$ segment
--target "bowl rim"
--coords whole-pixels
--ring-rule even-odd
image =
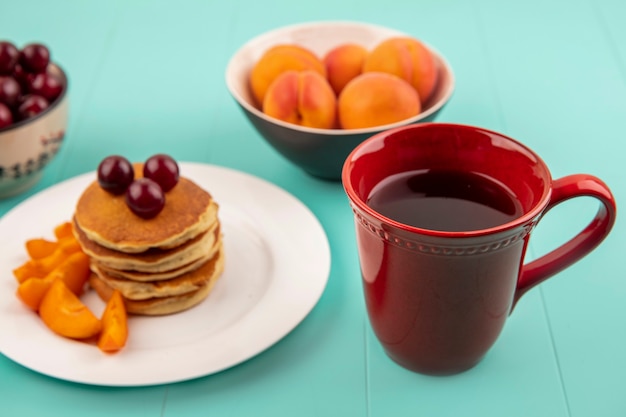
[[[63,100],[67,94],[69,87],[69,80],[66,73],[60,65],[56,63],[51,62],[50,65],[57,70],[62,79],[64,83],[64,87],[60,95],[45,109],[40,113],[32,117],[11,124],[11,125],[0,128],[0,135],[18,129],[31,123],[43,117],[55,109]]]
[[[261,119],[284,128],[311,134],[339,136],[346,136],[366,134],[372,134],[380,131],[415,123],[428,117],[440,110],[450,99],[455,89],[455,78],[453,70],[446,58],[434,47],[420,39],[421,43],[434,55],[440,65],[440,70],[444,70],[448,76],[449,82],[441,98],[427,109],[412,117],[394,123],[365,128],[353,129],[330,129],[314,128],[297,125],[269,117],[239,94],[236,88],[233,74],[237,58],[253,44],[281,33],[287,33],[295,30],[338,25],[364,28],[392,33],[402,36],[414,36],[402,31],[376,24],[347,20],[326,20],[322,21],[310,21],[297,23],[279,27],[259,34],[248,40],[235,51],[229,60],[225,72],[225,76],[227,88],[238,104],[251,113]]]

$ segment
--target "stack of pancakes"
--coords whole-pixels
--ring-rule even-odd
[[[84,251],[91,258],[91,271],[90,284],[105,302],[109,299],[115,289],[121,291],[128,313],[147,315],[164,315],[186,310],[204,300],[223,271],[224,259],[217,203],[213,200],[212,196],[188,179],[181,177],[177,185],[165,194],[165,205],[162,211],[152,219],[144,219],[132,213],[126,204],[123,195],[113,195],[107,192],[95,181],[83,192],[77,204],[73,219],[74,232]]]

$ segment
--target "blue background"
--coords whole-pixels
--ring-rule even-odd
[[[428,377],[406,371],[387,358],[371,332],[364,309],[351,212],[340,184],[313,179],[276,154],[255,132],[226,90],[223,73],[229,58],[241,44],[264,31],[288,24],[319,20],[353,20],[389,26],[421,38],[444,54],[454,68],[457,84],[453,98],[437,120],[477,125],[502,132],[529,145],[548,163],[555,178],[581,172],[597,175],[611,187],[618,203],[626,199],[624,174],[626,87],[626,3],[622,0],[484,0],[296,1],[127,0],[89,1],[0,0],[0,37],[21,44],[41,40],[50,46],[53,58],[68,71],[70,79],[70,119],[65,144],[37,187],[18,197],[0,201],[0,216],[29,196],[57,182],[94,169],[104,156],[119,152],[136,161],[158,152],[167,152],[179,160],[209,163],[234,168],[274,182],[304,202],[322,222],[332,249],[332,266],[328,286],[316,308],[295,330],[269,350],[240,365],[217,374],[177,384],[137,388],[105,388],[69,383],[37,374],[0,355],[0,416],[147,416],[151,417],[218,416],[544,416],[549,417],[626,416],[624,375],[626,371],[626,337],[625,226],[620,216],[610,237],[590,255],[524,296],[495,346],[475,369],[449,378]],[[593,217],[597,203],[581,198],[558,207],[544,218],[533,236],[529,255],[539,256],[567,239]]]

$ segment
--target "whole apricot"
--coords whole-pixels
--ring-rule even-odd
[[[320,74],[312,70],[300,71],[289,70],[278,76],[268,89],[262,107],[264,113],[271,117],[290,123],[307,127],[327,129],[334,128],[336,124],[337,99],[328,81]]]
[[[418,91],[422,106],[426,103],[434,91],[438,78],[438,70],[434,57],[426,47],[417,39],[410,37],[392,37],[383,41],[373,48],[367,56],[363,65],[363,72],[384,72],[395,75],[403,79],[413,86]]]
[[[338,117],[341,128],[348,129],[354,129],[374,127],[397,122],[414,116],[420,113],[421,109],[420,99],[417,92],[409,83],[397,76],[382,72],[367,72],[356,77],[345,86],[338,99]]]
[[[327,78],[331,86],[337,95],[339,95],[344,86],[351,80],[362,73],[363,65],[368,52],[366,48],[358,44],[350,43],[346,43],[337,46],[328,51],[323,58],[326,70]]]
[[[311,51],[303,46],[292,44],[283,44],[274,46],[267,50],[255,64],[252,69],[249,78],[251,91],[258,105],[262,105],[267,90],[271,84],[279,75],[288,70],[294,70],[298,71],[307,70],[311,70],[316,72],[325,77],[326,73],[325,67],[321,59]]]

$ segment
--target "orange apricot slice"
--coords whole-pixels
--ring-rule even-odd
[[[40,259],[50,255],[59,247],[58,241],[52,241],[42,238],[35,238],[27,240],[25,244],[26,250],[28,254],[31,259]]]
[[[58,248],[51,254],[39,259],[30,259],[12,271],[18,283],[21,283],[27,279],[35,277],[42,278],[46,276],[67,259],[72,254],[83,250],[77,240],[72,238],[66,238],[58,242],[59,244]]]
[[[111,353],[116,352],[123,348],[127,342],[128,334],[127,312],[123,300],[122,296],[119,290],[114,291],[106,306],[101,319],[103,328],[97,343],[98,347],[104,352]]]
[[[73,232],[73,227],[71,222],[67,221],[60,224],[55,227],[53,231],[55,236],[58,240],[61,240],[68,237],[74,237]]]
[[[82,252],[76,252],[67,257],[61,264],[43,278],[33,277],[27,279],[20,283],[16,293],[19,299],[30,308],[37,311],[43,298],[48,290],[51,286],[54,280],[58,279],[62,280],[73,293],[80,296],[88,279],[90,274],[89,257]]]
[[[44,278],[52,281],[56,279],[61,279],[72,292],[78,296],[82,294],[85,285],[90,275],[90,258],[84,253],[79,251],[71,254],[59,265]]]
[[[42,279],[46,274],[42,269],[40,263],[36,260],[30,259],[21,265],[14,269],[12,272],[18,283],[22,283],[27,280],[31,278],[35,278]]]
[[[98,335],[102,329],[102,325],[101,320],[94,315],[89,309],[66,285],[62,280],[57,279],[53,281],[52,285],[46,293],[39,307],[39,315],[46,326],[59,335],[70,338],[77,339],[85,339]]]
[[[51,286],[52,282],[43,278],[38,278],[28,278],[19,285],[16,292],[17,297],[28,307],[34,311],[38,311],[42,300]]]

